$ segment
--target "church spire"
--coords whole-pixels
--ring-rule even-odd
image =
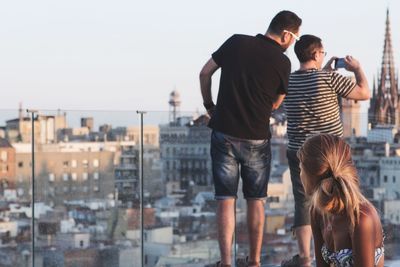
[[[374,74],[373,79],[373,88],[372,97],[374,98],[376,95],[377,94],[376,89],[376,78]]]
[[[381,70],[378,76],[377,87],[374,88],[373,100],[370,103],[375,105],[371,105],[370,113],[370,117],[372,125],[383,124],[395,125],[400,128],[399,103],[399,96],[397,79],[395,73],[395,68],[391,35],[391,26],[389,13],[389,9],[387,9],[385,28],[385,32],[383,53]]]
[[[381,79],[379,87],[382,89],[384,94],[388,97],[392,97],[392,101],[397,98],[393,96],[398,96],[397,88],[395,80],[395,68],[394,61],[392,44],[391,37],[391,29],[390,24],[389,9],[387,9],[386,26],[385,33],[384,48],[382,61],[381,72]],[[391,90],[384,90],[388,88]],[[397,102],[395,105],[397,106]]]

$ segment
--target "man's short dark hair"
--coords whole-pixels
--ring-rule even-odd
[[[316,51],[316,49],[322,48],[322,41],[319,37],[312,35],[301,35],[300,40],[296,42],[294,49],[296,55],[299,61],[302,63],[312,60]]]
[[[284,30],[287,30],[295,33],[296,32],[298,31],[300,26],[301,26],[302,20],[294,13],[293,12],[284,10],[275,15],[270,24],[268,30],[268,32],[270,32],[277,35],[281,35]]]

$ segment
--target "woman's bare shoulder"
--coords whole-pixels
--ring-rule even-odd
[[[378,221],[379,223],[380,221],[379,215],[375,207],[370,203],[365,203],[360,205],[360,224],[362,219],[366,223],[370,222],[368,221],[374,222]]]
[[[362,204],[360,207],[360,218],[355,230],[357,230],[360,232],[369,232],[376,233],[378,239],[382,239],[382,228],[380,219],[379,215],[377,211],[373,205],[369,203],[365,203],[367,204]]]

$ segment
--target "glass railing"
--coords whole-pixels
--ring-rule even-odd
[[[145,206],[151,207],[156,215],[156,220],[148,223],[146,229],[147,237],[145,244],[146,253],[144,262],[150,266],[204,266],[216,262],[219,257],[215,217],[216,205],[213,193],[210,154],[210,138],[211,130],[207,128],[205,118],[193,112],[170,113],[166,112],[149,112],[144,115],[145,123],[144,130],[159,127],[159,136],[156,143],[152,143],[144,139],[145,150],[144,161],[144,183],[146,199]],[[160,240],[158,232],[164,233],[165,238]]]
[[[0,112],[0,148],[1,164],[0,203],[2,208],[0,214],[0,266],[35,266],[39,267],[74,266],[156,267],[169,266],[212,266],[219,258],[216,215],[210,153],[210,130],[207,126],[207,117],[197,112],[156,112],[116,111],[40,110],[33,113],[4,110]],[[372,125],[368,131],[368,114],[352,112],[343,114],[345,136],[353,149],[353,159],[358,168],[362,189],[380,212],[385,231],[385,250],[387,266],[397,266],[390,262],[400,257],[400,189],[400,136],[392,126]],[[271,142],[272,154],[272,167],[265,211],[266,215],[262,252],[263,266],[279,266],[281,261],[297,253],[297,246],[290,229],[293,222],[294,201],[286,156],[287,139],[285,123],[274,120],[271,127],[273,134]],[[243,259],[250,253],[246,222],[246,204],[239,185],[239,197],[236,203],[236,229],[232,251],[235,258]],[[32,180],[35,188],[32,196]]]
[[[34,224],[32,201],[33,197],[32,192],[32,175],[33,171],[32,156],[32,131],[31,114],[19,113],[18,110],[0,110],[0,206],[0,266],[31,266],[33,256],[32,251],[33,245],[33,241],[32,237]]]

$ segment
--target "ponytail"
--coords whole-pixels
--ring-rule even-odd
[[[329,214],[336,214],[345,213],[350,222],[350,227],[352,231],[359,220],[360,208],[360,204],[367,201],[355,184],[340,176],[335,177],[331,177],[321,180],[320,185],[316,189],[311,198],[311,205],[315,208],[322,214],[328,215]]]
[[[353,231],[356,224],[358,223],[360,214],[360,205],[369,201],[362,195],[359,186],[359,180],[356,169],[351,159],[351,151],[350,146],[338,137],[326,134],[322,134],[308,138],[299,152],[299,157],[302,164],[302,171],[304,171],[307,177],[306,185],[309,187],[307,191],[311,193],[311,207],[323,215],[327,215],[345,213],[346,217],[350,219],[350,229]]]

